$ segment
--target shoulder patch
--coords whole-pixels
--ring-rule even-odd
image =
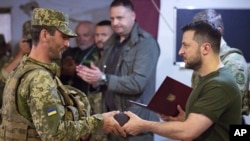
[[[237,72],[235,75],[236,82],[239,84],[244,84],[246,79],[245,76],[243,72]]]

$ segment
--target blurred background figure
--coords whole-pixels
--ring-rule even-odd
[[[75,72],[76,65],[92,61],[94,62],[97,61],[98,57],[98,50],[95,46],[94,43],[95,25],[93,22],[89,21],[82,21],[80,22],[79,22],[75,29],[75,31],[77,35],[76,40],[77,46],[68,48],[67,49],[63,54],[62,57],[60,64],[61,68],[61,73],[60,78],[63,84],[71,85],[72,86],[79,89],[85,93],[88,94],[89,84],[76,75],[76,70]]]
[[[111,26],[111,22],[108,20],[102,20],[96,24],[95,31],[95,44],[99,51],[99,56],[98,60],[96,64],[97,65],[103,54],[103,48],[105,43],[110,37],[114,32]],[[91,106],[91,114],[94,114],[101,113],[101,104],[102,92],[98,91],[97,91],[93,88],[91,86],[88,94],[88,98]],[[94,132],[96,133],[91,134],[90,141],[107,141],[106,134],[101,131]]]
[[[101,54],[99,55],[102,55],[102,51],[103,51],[104,44],[114,32],[111,26],[111,24],[110,20],[103,20],[96,24],[95,33],[95,43],[97,47],[100,51]]]
[[[0,34],[0,67],[1,69],[4,65],[9,59],[11,55],[11,51],[9,46],[8,45],[5,40],[5,38],[3,34]]]
[[[0,71],[1,69],[0,76],[0,107],[1,109],[2,101],[2,95],[5,84],[5,80],[3,75],[2,72],[3,74],[3,69],[4,65],[8,62],[11,56],[10,52],[8,48],[8,44],[6,43],[5,38],[3,34],[0,34]]]
[[[0,108],[2,105],[2,96],[5,83],[9,75],[17,66],[20,62],[23,56],[29,54],[31,50],[32,44],[31,36],[30,32],[31,28],[31,21],[29,20],[25,22],[22,27],[22,36],[19,42],[18,47],[18,51],[15,56],[11,56],[10,51],[9,53],[7,49],[6,51],[4,48],[5,54],[4,53],[2,57],[2,52],[1,53],[1,57],[0,62],[1,60],[1,65],[0,70],[1,68],[0,77]],[[0,35],[1,44],[2,44],[2,38],[4,39],[3,36]],[[3,43],[4,44],[6,45],[6,43]],[[2,49],[0,50],[2,51]],[[3,41],[5,42],[4,40]]]
[[[98,51],[98,59],[95,64],[98,65],[98,63],[101,58],[103,54],[103,48],[105,43],[111,36],[114,32],[111,26],[111,22],[108,20],[104,20],[97,23],[95,29],[95,46],[97,47]],[[88,93],[88,97],[92,108],[92,114],[101,113],[101,92],[96,92],[96,90],[92,87],[91,86]]]
[[[23,56],[29,54],[31,50],[32,45],[32,41],[30,32],[31,28],[31,21],[29,20],[25,22],[22,27],[22,36],[19,42],[18,47],[18,51],[15,56],[13,56],[10,60],[4,67],[2,70],[2,73],[5,79],[8,77],[9,73],[13,71],[19,63]]]

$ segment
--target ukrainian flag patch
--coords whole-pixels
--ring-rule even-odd
[[[49,108],[47,111],[47,115],[49,116],[52,116],[56,114],[57,114],[56,108],[52,107],[53,108]]]

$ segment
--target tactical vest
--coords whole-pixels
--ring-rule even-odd
[[[0,126],[0,141],[41,141],[41,139],[36,131],[33,123],[25,118],[17,111],[16,92],[21,79],[26,74],[36,69],[41,69],[45,70],[50,71],[43,67],[32,63],[28,63],[28,64],[22,67],[23,68],[19,67],[18,71],[13,72],[12,76],[8,81],[6,86],[4,90],[4,95],[3,99],[4,99],[3,105],[1,110],[2,118],[2,123]],[[89,116],[90,112],[90,106],[86,95],[79,90],[70,86],[66,86],[61,83],[57,76],[54,76],[56,82],[58,86],[58,93],[61,98],[62,104],[65,108],[65,115],[62,120],[79,120],[83,116]]]

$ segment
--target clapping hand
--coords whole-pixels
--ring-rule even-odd
[[[100,70],[92,61],[90,64],[90,67],[82,65],[78,65],[76,68],[77,75],[85,81],[94,86],[98,86],[97,85],[100,80],[103,73]]]

